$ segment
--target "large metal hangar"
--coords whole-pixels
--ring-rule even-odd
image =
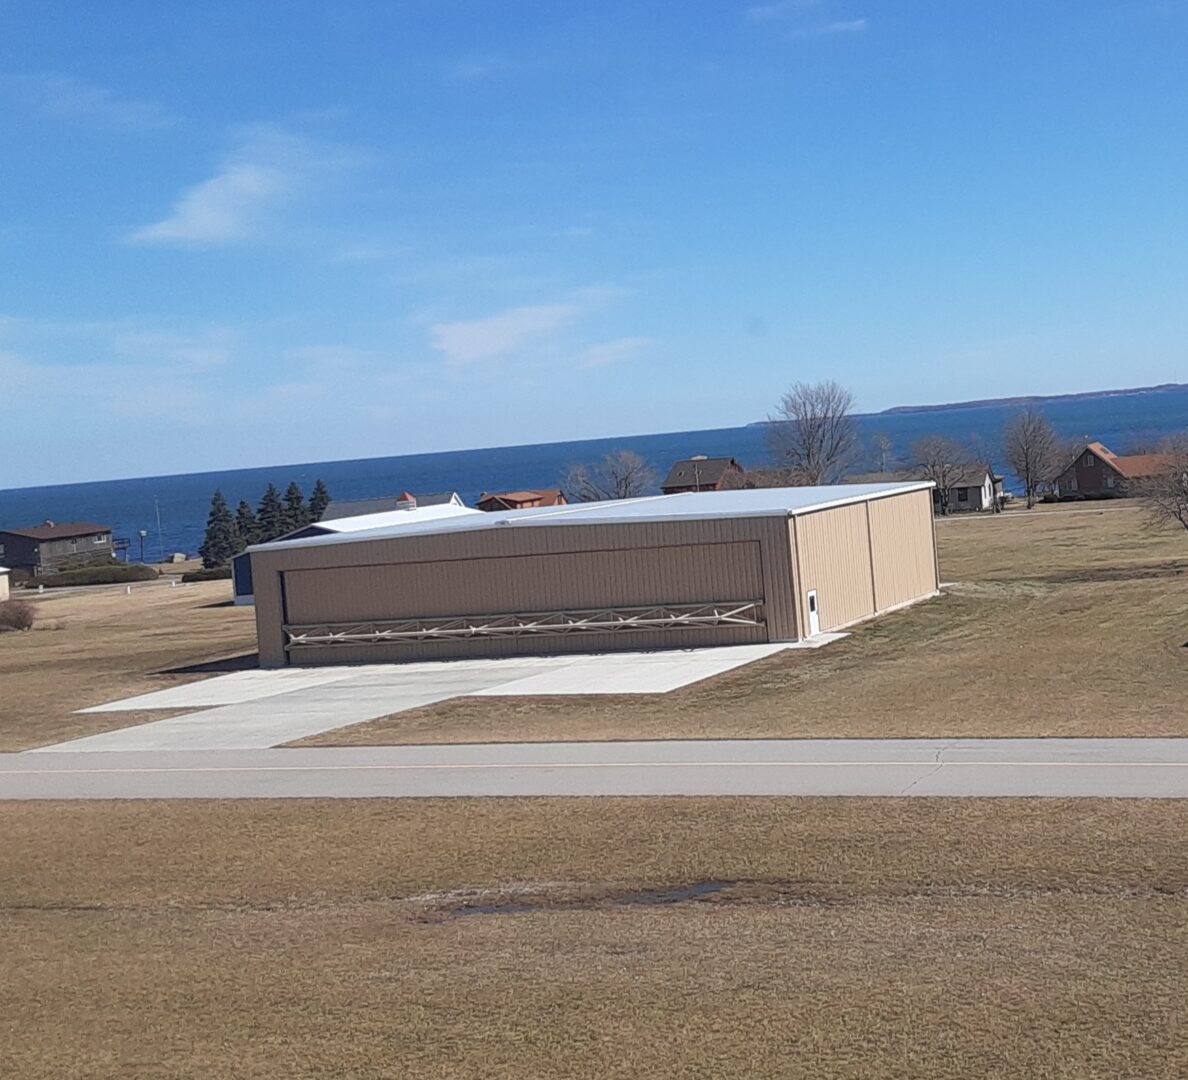
[[[251,549],[261,666],[311,665],[792,641],[841,628],[937,593],[938,579],[930,483],[892,483],[677,494],[609,502],[475,514],[260,545]]]

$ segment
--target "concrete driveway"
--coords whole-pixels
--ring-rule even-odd
[[[191,709],[184,715],[76,739],[39,752],[152,751],[269,748],[329,730],[463,696],[569,695],[666,693],[790,648],[815,648],[846,635],[831,634],[798,644],[765,644],[664,651],[450,661],[238,672],[82,710],[91,713],[160,709]]]

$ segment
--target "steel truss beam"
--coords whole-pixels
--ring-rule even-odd
[[[329,646],[342,647],[406,641],[418,642],[467,638],[616,633],[626,631],[711,628],[726,625],[763,626],[762,601],[731,601],[700,604],[663,605],[554,612],[363,621],[351,623],[285,624],[286,650]]]

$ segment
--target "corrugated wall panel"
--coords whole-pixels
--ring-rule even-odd
[[[802,601],[802,610],[807,610],[808,591],[817,590],[821,631],[837,628],[873,614],[876,609],[873,594],[869,537],[865,504],[854,504],[797,516],[796,535],[799,543],[798,562],[801,579],[798,584]]]
[[[284,584],[290,623],[344,622],[363,620],[556,611],[653,604],[762,599],[763,590],[758,543],[753,542],[507,557],[287,571]]]
[[[933,515],[931,491],[920,491],[876,500],[869,503],[877,604],[880,611],[933,594],[938,584],[937,567],[933,533]]]
[[[795,603],[791,540],[787,526],[787,518],[766,518],[762,523],[763,541],[761,545],[766,613],[769,641],[796,641],[798,636]]]

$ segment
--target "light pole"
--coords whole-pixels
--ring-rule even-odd
[[[144,543],[149,531],[144,529],[138,530],[138,535],[140,543],[140,562],[144,564]]]

